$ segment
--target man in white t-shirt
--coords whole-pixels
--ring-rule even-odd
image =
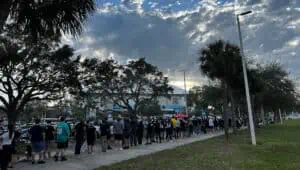
[[[209,126],[210,132],[214,132],[214,122],[212,118],[209,118]]]

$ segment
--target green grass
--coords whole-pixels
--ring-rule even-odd
[[[284,125],[274,125],[261,129],[257,129],[257,141],[258,145],[254,147],[250,145],[250,140],[247,134],[247,131],[239,132],[239,134],[235,136],[231,136],[231,141],[229,145],[224,144],[224,137],[220,137],[201,142],[198,142],[171,150],[167,150],[146,156],[143,156],[116,164],[99,168],[96,170],[300,170],[300,120],[292,120],[290,121],[286,121]]]

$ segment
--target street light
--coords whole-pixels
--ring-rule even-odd
[[[239,36],[240,46],[240,51],[242,58],[242,63],[244,79],[246,95],[247,104],[248,112],[248,116],[249,120],[250,130],[252,145],[256,145],[256,139],[254,126],[253,119],[252,109],[250,97],[249,87],[247,73],[246,68],[246,64],[243,47],[242,32],[241,34],[240,22],[239,18],[240,16],[244,16],[248,14],[252,13],[252,11],[248,11],[238,14],[237,15],[237,23]]]
[[[189,115],[188,110],[188,97],[187,92],[186,77],[186,70],[181,70],[179,71],[184,73],[184,90],[185,94],[184,92],[185,104],[185,109],[186,115]],[[179,66],[180,65],[178,64],[173,67],[175,68]]]

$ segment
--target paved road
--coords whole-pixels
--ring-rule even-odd
[[[168,149],[171,149],[180,146],[192,143],[197,141],[201,141],[209,139],[214,137],[224,135],[223,131],[215,134],[202,135],[190,138],[182,139],[166,143],[149,145],[144,145],[132,148],[128,150],[120,151],[113,150],[106,153],[102,153],[99,146],[97,146],[95,155],[88,155],[87,153],[83,153],[80,157],[70,156],[68,161],[64,162],[55,162],[49,159],[46,164],[42,165],[31,165],[31,163],[26,162],[18,163],[14,169],[27,170],[86,170],[92,170],[101,166],[108,165],[116,163],[134,158],[141,156],[146,155]]]

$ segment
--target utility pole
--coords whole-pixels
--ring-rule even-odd
[[[246,96],[248,112],[248,116],[249,120],[250,130],[252,145],[256,145],[256,139],[254,125],[253,119],[252,108],[251,104],[249,88],[247,72],[246,68],[246,64],[243,47],[242,33],[241,32],[239,16],[243,16],[251,13],[251,11],[248,11],[237,15],[237,23],[239,36],[240,44],[240,51],[242,59],[242,63],[244,79],[245,87]]]
[[[190,115],[188,113],[188,104],[187,95],[186,82],[186,73],[184,69],[183,73],[184,71],[184,83],[185,97],[185,102],[186,108],[185,106],[186,115]]]

